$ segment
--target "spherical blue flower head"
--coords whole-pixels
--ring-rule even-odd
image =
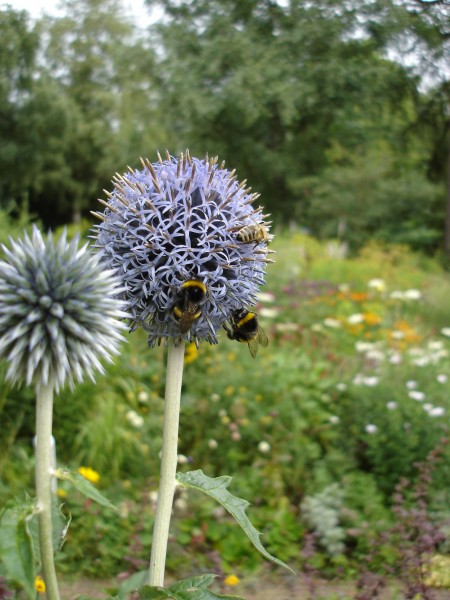
[[[95,244],[107,266],[118,270],[125,287],[124,297],[129,307],[131,330],[141,326],[148,332],[150,346],[168,338],[217,343],[217,332],[222,325],[236,310],[256,303],[256,294],[263,283],[268,252],[267,245],[269,238],[261,207],[255,208],[251,204],[259,195],[250,193],[250,189],[245,189],[245,181],[239,184],[234,174],[217,163],[217,158],[201,160],[193,157],[187,151],[179,157],[167,156],[155,163],[142,160],[143,170],[130,170],[126,175],[117,175],[113,181],[114,189],[109,193],[107,202],[100,200],[107,208],[103,213],[93,213],[102,221],[97,227]],[[189,327],[185,331],[174,308],[180,305],[180,293],[188,280],[203,283],[205,294],[193,307],[181,306],[181,310],[192,309]],[[254,233],[243,238],[240,232],[249,230]]]
[[[14,383],[34,383],[36,387],[52,384],[56,392],[67,382],[81,381],[86,373],[92,378],[95,370],[104,371],[99,359],[111,360],[111,355],[118,353],[118,345],[123,338],[120,332],[126,327],[121,320],[128,315],[122,311],[123,303],[118,297],[121,291],[121,280],[99,262],[99,257],[87,251],[87,245],[79,249],[77,237],[69,243],[64,232],[56,243],[49,232],[45,240],[35,226],[31,239],[26,233],[22,240],[11,241],[11,249],[2,246],[5,257],[0,263],[0,359],[6,359],[9,363],[7,378]]]

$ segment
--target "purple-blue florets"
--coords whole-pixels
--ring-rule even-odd
[[[254,208],[251,203],[260,195],[252,193],[236,180],[234,173],[217,164],[217,159],[200,159],[191,157],[187,151],[179,157],[168,156],[152,164],[148,160],[142,161],[143,170],[131,170],[123,176],[117,175],[113,181],[114,188],[103,203],[106,207],[104,213],[94,213],[101,221],[97,228],[95,246],[100,250],[102,258],[108,268],[116,269],[124,284],[123,296],[126,301],[132,330],[142,325],[149,334],[149,342],[152,346],[163,338],[185,339],[189,341],[207,340],[211,343],[217,343],[217,331],[236,309],[256,304],[258,288],[264,284],[268,238],[247,242],[239,241],[237,234],[245,227],[258,225],[267,228],[261,207]],[[200,281],[206,288],[206,294],[199,308],[201,315],[193,321],[188,331],[182,332],[173,311],[183,283],[190,280]]]

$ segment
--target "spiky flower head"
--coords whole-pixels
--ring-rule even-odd
[[[246,189],[246,180],[239,184],[233,171],[226,170],[223,163],[219,166],[216,158],[194,159],[187,150],[178,157],[166,156],[164,161],[158,153],[158,161],[152,164],[148,159],[142,161],[143,170],[129,169],[128,173],[114,177],[112,191],[107,193],[107,201],[99,200],[106,208],[103,213],[94,213],[102,222],[96,226],[96,246],[107,266],[117,269],[124,283],[124,297],[129,305],[131,328],[144,327],[148,333],[150,346],[168,338],[216,343],[218,330],[234,311],[256,304],[256,293],[264,282],[266,262],[271,262],[267,257],[268,229],[261,207],[254,208],[251,203],[260,196]],[[189,302],[183,295],[187,282],[200,282],[205,293],[197,302]]]
[[[125,326],[121,319],[127,316],[122,310],[124,303],[117,298],[121,291],[121,280],[110,270],[106,270],[96,254],[89,252],[87,244],[80,248],[78,236],[68,243],[65,230],[56,242],[50,232],[45,239],[35,226],[31,238],[25,233],[23,238],[17,241],[11,240],[11,249],[1,245],[6,259],[0,261],[0,359],[6,359],[9,363],[7,378],[14,383],[24,382],[38,386],[52,384],[57,392],[67,380],[70,384],[82,380],[85,373],[93,379],[94,370],[104,372],[100,359],[110,360],[122,338],[121,331]]]

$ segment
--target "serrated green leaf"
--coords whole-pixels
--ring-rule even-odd
[[[215,478],[211,478],[207,476],[200,470],[183,473],[177,473],[176,478],[178,483],[186,487],[198,490],[213,498],[223,506],[235,519],[244,531],[258,551],[267,559],[285,568],[295,575],[295,572],[287,565],[282,561],[272,556],[262,545],[259,538],[261,533],[257,531],[250,521],[245,512],[250,504],[245,500],[232,495],[227,489],[231,481],[231,477],[227,476],[223,476]]]
[[[217,594],[207,589],[216,576],[210,574],[206,574],[201,576],[184,579],[173,584],[166,589],[155,586],[145,586],[139,590],[140,600],[244,600],[236,596],[223,595]]]
[[[87,497],[106,507],[116,510],[118,509],[106,498],[84,477],[80,473],[73,472],[66,468],[59,468],[55,470],[54,475],[59,479],[71,482],[77,490]]]
[[[35,564],[33,542],[28,527],[28,521],[35,513],[35,504],[29,500],[25,502],[8,508],[3,511],[0,517],[0,560],[4,567],[6,577],[23,587],[29,598],[35,598],[36,594],[35,587]]]

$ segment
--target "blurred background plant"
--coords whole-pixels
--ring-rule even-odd
[[[376,539],[378,551],[370,563],[374,572],[394,569],[399,555],[386,533],[393,525],[392,499],[401,477],[416,482],[417,467],[448,432],[450,370],[448,365],[450,313],[439,302],[441,286],[448,284],[448,276],[436,262],[404,247],[368,245],[353,257],[327,258],[327,245],[298,234],[280,234],[274,242],[278,269],[273,269],[257,310],[271,343],[253,359],[245,346],[222,337],[218,346],[201,345],[198,351],[187,348],[181,413],[179,470],[202,468],[210,477],[232,472],[234,494],[254,500],[251,516],[269,551],[286,562],[302,565],[301,549],[311,532],[316,536],[312,564],[324,576],[353,576],[364,567]],[[61,484],[57,491],[73,518],[58,570],[76,564],[78,572],[102,578],[112,573],[132,573],[146,562],[145,548],[150,544],[161,440],[165,348],[148,349],[145,334],[137,331],[123,348],[123,357],[93,384],[86,382],[72,390],[63,390],[56,402],[54,428],[59,464],[91,467],[101,476],[96,484],[120,507],[119,515],[96,505]],[[176,497],[172,544],[168,556],[168,571],[177,572],[213,568],[219,573],[244,575],[262,568],[261,560],[226,515],[209,500],[185,491]],[[2,389],[1,501],[23,494],[23,487],[32,494],[34,416],[26,390]],[[444,447],[433,478],[427,483],[429,518],[439,530],[448,519],[449,489],[448,447]],[[443,557],[449,548],[440,541],[435,550]],[[124,545],[128,550],[124,555],[114,550]],[[439,304],[439,312],[428,309]]]

